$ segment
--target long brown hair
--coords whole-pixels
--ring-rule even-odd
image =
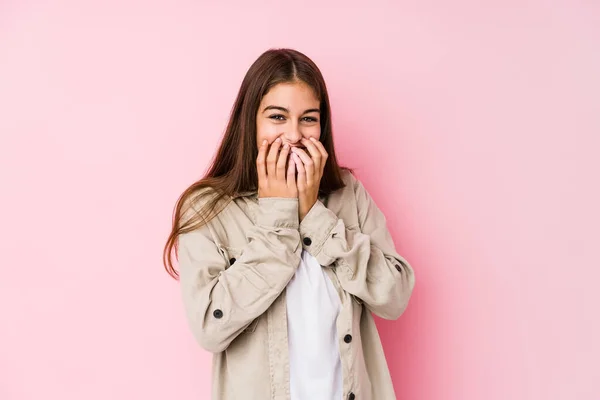
[[[231,112],[230,118],[220,145],[208,171],[202,179],[194,183],[181,194],[175,206],[173,214],[172,228],[163,251],[163,263],[167,272],[177,280],[179,275],[173,266],[172,254],[174,249],[177,257],[179,235],[189,232],[200,227],[212,218],[237,194],[256,190],[258,186],[256,159],[258,155],[256,132],[256,117],[260,103],[264,95],[278,83],[303,82],[313,89],[320,104],[321,141],[329,155],[320,184],[319,195],[328,195],[344,186],[341,176],[342,169],[349,169],[339,166],[335,154],[332,133],[331,108],[324,78],[315,63],[301,52],[291,49],[270,49],[265,52],[251,65],[244,78]],[[212,195],[202,208],[190,218],[181,219],[190,210],[186,207],[195,201],[194,195],[201,191],[206,193],[209,188]]]

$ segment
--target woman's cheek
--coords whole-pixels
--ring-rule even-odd
[[[257,135],[258,141],[258,143],[259,147],[263,140],[267,140],[270,145],[277,138],[278,134],[277,128],[271,125],[263,125],[259,127],[259,131]]]
[[[312,137],[316,139],[317,140],[321,139],[320,138],[321,131],[320,127],[317,127],[313,129],[309,132],[309,138]]]

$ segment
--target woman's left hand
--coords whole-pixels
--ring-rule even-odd
[[[317,201],[321,180],[328,155],[323,145],[318,140],[311,138],[310,140],[306,139],[302,139],[302,143],[307,149],[309,154],[305,151],[296,147],[292,148],[292,158],[296,164],[296,168],[298,172],[297,182],[299,205],[299,217],[300,221],[303,219]]]

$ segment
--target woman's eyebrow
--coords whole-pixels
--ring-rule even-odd
[[[283,107],[272,105],[268,105],[263,111],[263,113],[267,111],[268,110],[279,110],[284,112],[289,113],[289,110]],[[304,111],[301,115],[306,114],[312,112],[316,112],[320,113],[320,109],[316,108],[312,108],[314,109],[309,109]]]

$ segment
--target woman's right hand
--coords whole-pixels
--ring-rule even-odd
[[[286,169],[286,165],[290,152],[290,148],[288,144],[284,145],[281,149],[281,139],[277,138],[269,149],[267,140],[264,140],[259,150],[257,159],[258,183],[258,198],[269,197],[298,198],[298,190],[296,184],[296,167],[295,162],[289,162]]]

